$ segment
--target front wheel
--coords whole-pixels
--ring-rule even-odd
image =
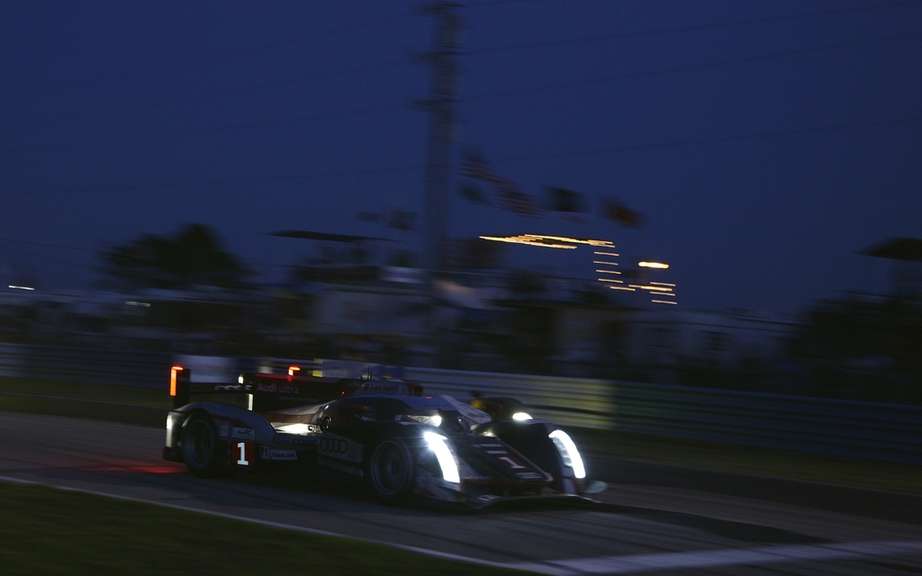
[[[415,476],[414,460],[411,452],[404,442],[397,440],[386,440],[376,446],[367,463],[367,474],[368,484],[377,497],[386,501],[393,501],[398,500],[411,492]]]

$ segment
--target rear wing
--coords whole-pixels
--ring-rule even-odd
[[[246,394],[247,408],[252,411],[258,403],[262,409],[268,409],[295,402],[304,404],[326,402],[342,396],[350,395],[362,386],[362,381],[345,378],[325,378],[311,374],[302,375],[300,367],[290,365],[287,375],[256,373],[243,373],[239,375],[236,382],[193,382],[191,371],[182,365],[175,364],[170,367],[169,394],[174,409],[190,403],[193,396],[220,394]]]

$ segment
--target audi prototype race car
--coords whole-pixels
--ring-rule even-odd
[[[518,401],[501,398],[474,398],[471,405],[443,395],[427,396],[419,386],[401,380],[384,378],[326,378],[302,373],[298,367],[290,367],[287,375],[242,373],[235,384],[193,383],[190,371],[181,366],[171,367],[169,392],[174,404],[166,419],[166,441],[163,453],[167,460],[182,462],[196,475],[213,476],[232,473],[236,469],[249,469],[276,462],[298,462],[316,474],[335,473],[358,477],[381,499],[391,501],[412,496],[482,507],[504,500],[534,498],[581,498],[605,488],[604,483],[588,481],[586,463],[570,435],[555,425],[532,417]]]

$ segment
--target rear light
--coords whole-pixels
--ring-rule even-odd
[[[295,376],[296,374],[297,373],[301,371],[301,367],[293,365],[288,367],[288,376],[291,377]]]
[[[175,365],[171,366],[170,373],[170,381],[169,396],[175,398],[178,392],[177,387],[177,383],[179,376],[179,372],[184,370],[183,366]]]

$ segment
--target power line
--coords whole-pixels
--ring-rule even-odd
[[[62,249],[80,252],[97,251],[97,249],[93,248],[76,246],[69,244],[52,243],[25,239],[4,237],[0,237],[0,242],[22,244],[33,246],[39,248],[47,248]]]
[[[469,2],[464,6],[467,8],[473,8],[492,7],[517,4],[534,4],[542,2],[544,0],[482,0]]]
[[[841,42],[809,47],[780,50],[738,58],[730,58],[713,62],[675,65],[654,70],[592,76],[581,80],[572,80],[542,84],[531,87],[482,91],[466,98],[470,100],[477,100],[489,97],[502,97],[527,92],[540,92],[582,85],[604,84],[613,81],[636,78],[651,77],[701,68],[715,68],[729,65],[771,60],[792,56],[828,51],[850,47],[853,43]],[[807,15],[823,15],[865,11],[920,4],[912,0],[904,0],[890,3],[886,6],[863,7],[844,9],[834,9],[791,15],[757,18],[720,23],[712,23],[693,26],[591,36],[592,41],[603,38],[630,37],[652,34],[659,34],[767,21],[781,21],[803,18]],[[305,122],[328,117],[362,117],[393,108],[391,103],[359,104],[339,110],[324,110],[286,118],[284,122]],[[264,121],[232,122],[214,127],[219,130],[243,129],[264,126]],[[566,39],[558,41],[549,41],[543,44],[551,45],[581,39]],[[466,53],[475,55],[495,49],[483,49]],[[395,67],[403,62],[395,59],[386,64]],[[522,44],[513,46],[524,48],[529,46]],[[345,77],[349,73],[345,73],[334,77]],[[520,3],[524,0],[513,0]],[[498,47],[500,51],[506,48]]]
[[[517,95],[523,92],[533,93],[572,88],[572,87],[607,83],[620,80],[653,77],[701,69],[717,68],[782,59],[790,57],[856,47],[885,42],[897,42],[904,39],[894,36],[883,38],[874,38],[860,42],[840,42],[778,50],[735,58],[728,58],[710,62],[674,65],[652,70],[597,75],[574,80],[548,83],[527,87],[484,91],[470,96],[466,100],[476,100],[493,97],[501,97]]]
[[[910,114],[889,119],[859,122],[828,123],[816,125],[784,128],[775,130],[765,129],[744,133],[718,136],[713,138],[687,139],[677,138],[655,142],[633,143],[567,152],[563,151],[546,153],[498,156],[493,159],[511,162],[595,156],[605,154],[625,153],[663,148],[684,147],[695,145],[720,144],[737,141],[760,140],[783,136],[836,131],[846,129],[917,124],[922,118]],[[409,164],[359,168],[339,168],[298,175],[263,176],[254,174],[253,178],[262,181],[306,182],[348,176],[380,176],[388,174],[410,174],[424,172],[427,164],[415,163]],[[248,177],[234,176],[234,181],[240,181]]]
[[[769,140],[785,137],[837,132],[850,129],[902,127],[922,123],[922,116],[912,114],[863,122],[830,122],[779,129],[766,129],[725,135],[714,138],[678,138],[645,143],[624,144],[572,151],[564,151],[536,154],[514,154],[493,156],[492,160],[512,163],[526,161],[577,158],[673,148],[684,148],[703,145],[721,145],[735,142]],[[6,242],[30,244],[48,248],[62,248],[70,250],[99,253],[101,249],[30,240],[0,237],[0,241]],[[421,172],[425,169],[424,165],[410,165],[361,169],[361,173],[372,174],[384,171],[410,171]],[[305,175],[297,178],[309,178],[331,174],[329,171],[312,175]],[[337,173],[354,173],[349,170],[342,170]]]
[[[884,5],[864,6],[799,12],[787,14],[763,16],[733,20],[724,20],[705,23],[670,27],[651,28],[646,30],[592,34],[575,37],[508,44],[465,51],[464,56],[474,56],[487,55],[520,50],[586,44],[615,40],[679,33],[685,33],[741,26],[750,26],[768,23],[806,20],[833,15],[862,13],[913,5],[920,6],[916,0],[897,0]]]
[[[466,97],[467,102],[491,98],[499,98],[518,95],[526,92],[531,94],[571,88],[576,86],[600,85],[622,80],[654,77],[700,69],[714,69],[752,63],[772,61],[791,57],[865,46],[871,44],[901,41],[902,37],[874,38],[857,42],[845,41],[811,46],[777,50],[735,58],[729,58],[708,62],[672,65],[657,69],[590,76],[579,79],[548,83],[525,87],[483,91]],[[332,116],[341,117],[357,117],[366,116],[385,109],[393,109],[390,104],[375,103],[361,105],[339,111],[319,111],[286,119],[285,122],[304,122]],[[260,122],[246,122],[215,127],[220,130],[260,126]]]
[[[901,116],[862,122],[828,122],[811,125],[790,127],[781,129],[765,129],[734,134],[728,134],[714,138],[680,138],[655,142],[628,144],[600,147],[569,152],[563,151],[537,155],[527,154],[494,157],[495,159],[510,162],[528,161],[539,159],[577,158],[669,148],[685,148],[698,145],[719,145],[737,142],[767,140],[794,135],[805,135],[840,131],[853,128],[900,127],[922,122],[922,116],[914,115]]]

